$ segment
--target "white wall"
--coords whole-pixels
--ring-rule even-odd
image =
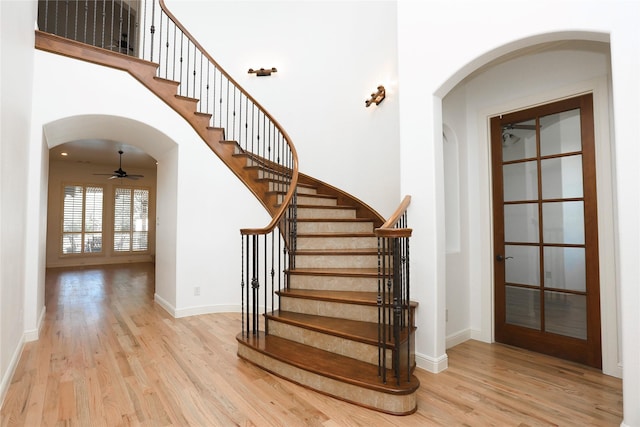
[[[443,209],[429,207],[444,205],[442,160],[442,98],[466,76],[496,58],[520,48],[554,40],[583,39],[606,42],[610,36],[615,137],[613,145],[616,181],[614,215],[618,232],[614,260],[621,299],[624,416],[626,425],[640,425],[640,342],[638,335],[640,292],[636,285],[640,280],[640,269],[637,262],[640,232],[638,228],[639,206],[637,155],[639,147],[633,142],[640,133],[640,89],[637,77],[640,73],[640,42],[638,38],[636,17],[640,15],[640,3],[628,1],[541,1],[537,2],[495,1],[480,2],[447,0],[426,2],[399,0],[398,11],[401,153],[401,192],[413,194],[411,218],[415,236],[426,235],[432,239],[412,243],[412,260],[421,259],[423,263],[412,263],[412,283],[421,283],[414,294],[421,304],[417,313],[418,329],[416,347],[421,365],[439,369],[446,365],[445,344],[446,264]],[[484,252],[473,254],[472,262],[480,269],[491,265],[490,230],[485,230]]]
[[[0,402],[3,400],[11,375],[21,351],[24,338],[25,323],[24,300],[24,284],[26,272],[26,221],[28,210],[26,195],[29,176],[27,167],[29,152],[29,119],[30,115],[33,71],[33,23],[35,19],[35,2],[2,1],[0,5],[0,103],[0,298]]]
[[[166,1],[168,7],[176,17],[225,70],[278,120],[290,136],[298,151],[301,172],[316,177],[353,194],[385,216],[392,214],[401,199],[399,192],[399,151],[396,40],[396,1],[388,1],[188,1]],[[387,98],[378,106],[365,107],[365,101],[380,83],[387,89]],[[279,70],[270,77],[259,77],[247,74],[248,68],[275,68]]]

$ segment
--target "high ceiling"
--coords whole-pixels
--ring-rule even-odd
[[[65,143],[57,146],[51,149],[49,157],[51,161],[75,162],[77,163],[92,164],[117,168],[119,161],[118,149],[123,151],[122,161],[123,169],[130,171],[136,168],[152,169],[156,167],[156,160],[137,147],[130,145],[113,141],[97,139],[81,140]],[[63,157],[62,153],[68,153]]]

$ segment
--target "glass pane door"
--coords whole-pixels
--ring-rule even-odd
[[[492,119],[492,146],[494,193],[496,339],[505,342],[598,366],[600,360],[599,309],[599,294],[597,256],[597,230],[593,226],[596,222],[592,111],[591,96],[587,95]],[[595,345],[588,357],[579,355]]]

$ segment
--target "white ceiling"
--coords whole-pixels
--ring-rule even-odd
[[[122,161],[122,168],[130,173],[135,173],[136,168],[152,169],[156,167],[156,160],[142,150],[134,146],[123,143],[113,141],[98,139],[88,139],[69,142],[58,145],[50,149],[49,157],[51,161],[71,162],[106,166],[109,168],[106,172],[117,169],[119,165],[119,150],[123,150]],[[62,155],[63,152],[68,154],[65,156]]]

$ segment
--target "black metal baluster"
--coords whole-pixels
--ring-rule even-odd
[[[210,107],[209,103],[210,91],[209,93],[210,85],[210,67],[211,63],[208,59],[207,64],[207,71],[206,92],[206,112],[210,114]],[[212,125],[213,127],[215,122],[215,118],[212,114],[212,120],[211,118]]]
[[[180,43],[180,49],[179,68],[179,72],[180,74],[178,80],[180,84],[179,87],[178,91],[181,96],[183,87],[182,83],[183,65],[183,57],[184,37],[184,33],[181,32],[180,35],[181,40]]]
[[[114,35],[114,28],[115,24],[114,20],[115,12],[115,0],[111,0],[111,10],[110,31],[110,35],[109,46],[113,46],[115,42]]]
[[[233,107],[232,116],[233,114],[232,123],[232,140],[236,140],[236,104],[237,92],[238,88],[234,86],[233,95]]]
[[[78,38],[78,5],[79,1],[75,1],[75,10],[73,22],[73,29],[74,27],[73,34],[73,40],[79,41]]]
[[[268,258],[267,256],[268,252],[268,247],[267,238],[268,234],[264,234],[262,238],[263,239],[264,265],[263,275],[264,289],[264,316],[263,316],[265,324],[265,335],[269,334],[268,333],[268,322],[266,318],[268,307],[268,282],[269,284],[267,273],[268,267],[267,262]]]
[[[245,236],[241,235],[241,291],[241,309],[242,331],[242,337],[244,337],[245,330],[244,313],[245,307],[244,300],[245,282],[244,277],[245,271],[244,267],[245,259],[244,248],[244,244]]]
[[[102,20],[101,41],[101,48],[105,48],[105,44],[106,26],[106,2],[102,2]]]
[[[154,52],[155,29],[155,8],[156,2],[152,0],[152,14],[151,18],[150,35],[151,38],[150,43],[150,61],[153,62]]]
[[[83,43],[87,44],[87,34],[88,14],[88,0],[85,0],[84,9],[85,9],[84,18],[84,26]]]
[[[96,46],[96,39],[97,19],[97,0],[94,0],[94,4],[93,11],[94,11],[93,18],[93,34],[92,45]]]
[[[259,307],[258,301],[259,295],[259,281],[258,277],[259,271],[259,252],[258,235],[253,235],[253,251],[254,255],[253,264],[253,277],[252,281],[253,299],[253,315],[252,317],[253,333],[257,335],[258,329]]]
[[[188,37],[187,40],[186,57],[186,61],[185,86],[185,96],[189,97],[189,85],[190,63],[190,47],[191,41]]]
[[[381,326],[382,322],[382,291],[384,280],[382,277],[382,261],[381,238],[377,236],[377,251],[378,255],[377,264],[377,282],[378,290],[376,302],[377,306],[378,328],[378,376],[382,376],[382,343],[383,345],[382,336],[382,330]]]
[[[203,77],[203,54],[204,53],[200,52],[200,76],[199,93],[199,97],[200,101],[199,106],[199,111],[203,113],[202,109],[204,105],[203,99],[202,97]]]

